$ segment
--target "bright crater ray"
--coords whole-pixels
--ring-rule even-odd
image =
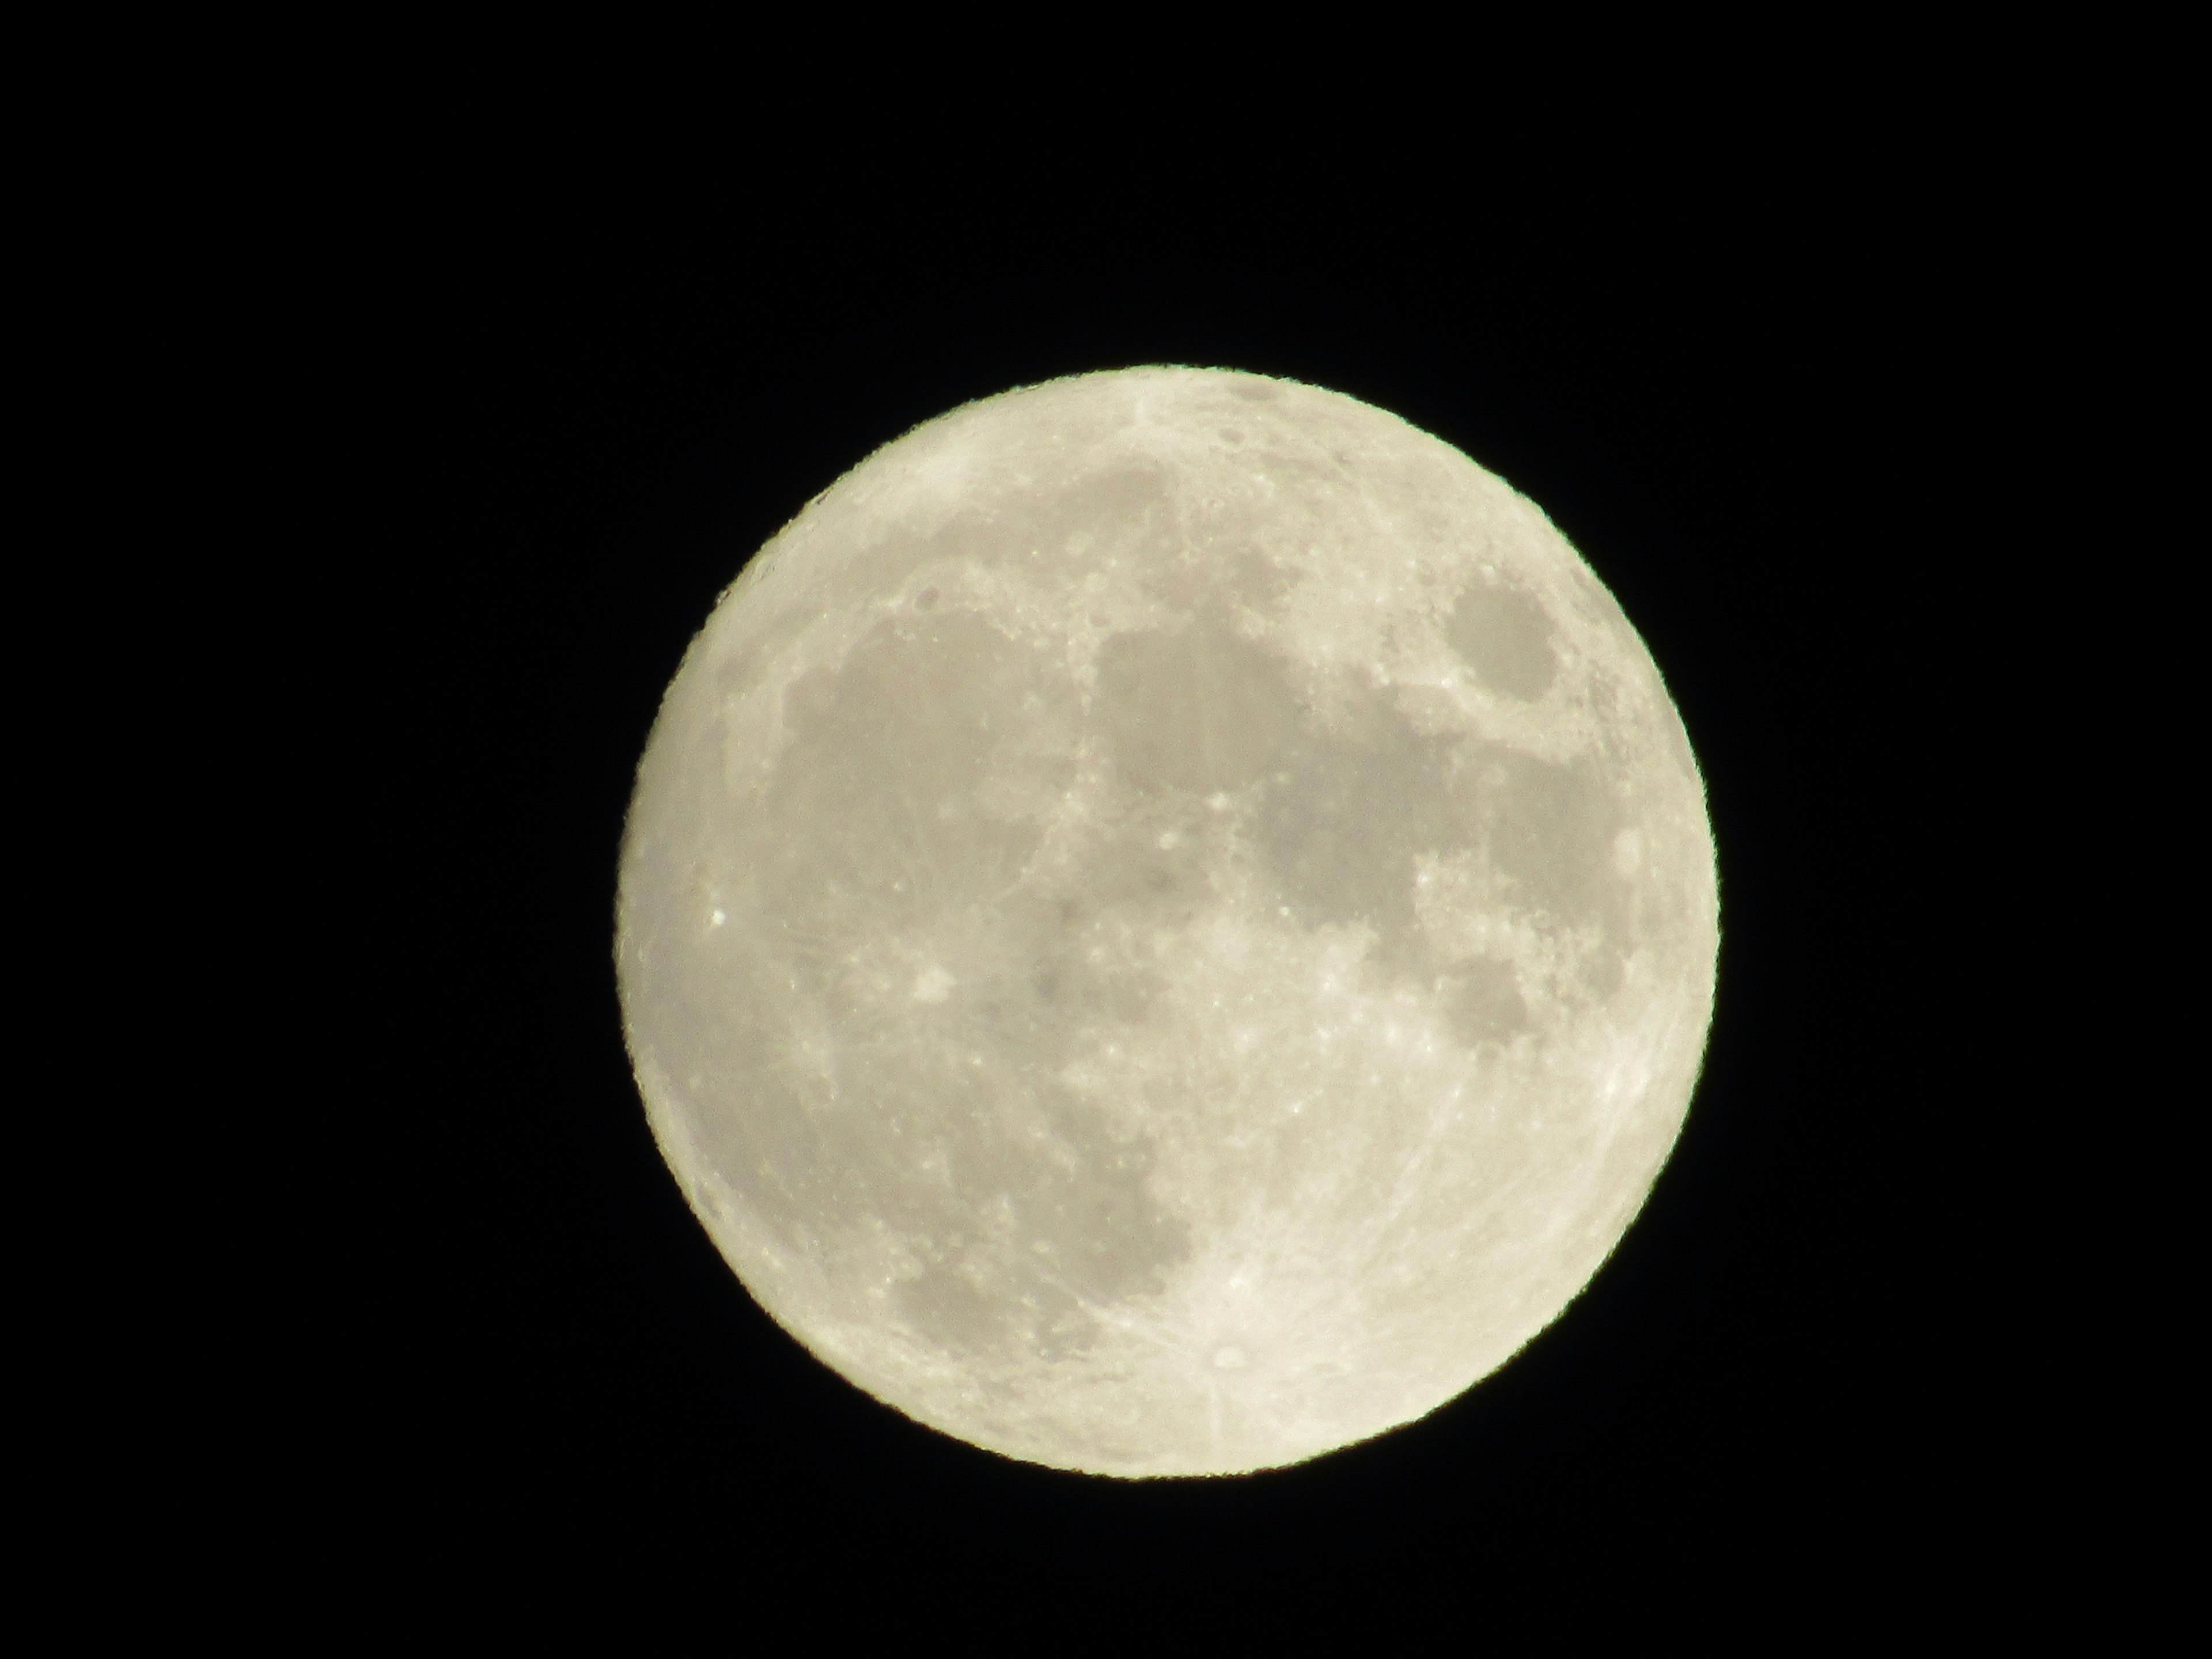
[[[1609,596],[1540,511],[1446,444],[1342,395],[1239,374],[1149,368],[1068,379],[968,405],[888,445],[805,508],[726,592],[670,687],[641,768],[621,864],[617,963],[629,1042],[654,1133],[690,1201],[745,1286],[808,1348],[870,1394],[950,1434],[1022,1460],[1121,1476],[1229,1473],[1304,1460],[1423,1415],[1496,1368],[1564,1310],[1635,1217],[1684,1120],[1711,1013],[1718,931],[1713,849],[1692,753],[1647,650]]]

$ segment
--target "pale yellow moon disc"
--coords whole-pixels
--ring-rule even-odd
[[[972,404],[888,444],[805,508],[725,592],[669,688],[641,766],[621,861],[617,951],[625,1030],[653,1133],[690,1203],[744,1285],[788,1332],[854,1384],[922,1423],[1016,1459],[1125,1477],[1244,1472],[1307,1459],[1426,1414],[1499,1366],[1569,1304],[1632,1223],[1684,1121],[1711,1012],[1718,931],[1714,849],[1692,748],[1648,651],[1618,606],[1540,511],[1455,449],[1385,412],[1316,387],[1233,373],[1149,368],[1067,379]]]

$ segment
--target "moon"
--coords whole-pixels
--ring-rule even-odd
[[[1615,602],[1541,511],[1445,442],[1343,394],[1237,372],[1147,367],[1060,380],[968,404],[886,445],[806,506],[725,592],[668,688],[640,766],[620,858],[615,955],[626,1038],[653,1134],[691,1206],[744,1286],[787,1331],[849,1382],[923,1424],[1013,1459],[1117,1477],[1220,1475],[1294,1464],[1423,1417],[1497,1369],[1568,1306],[1634,1220],[1686,1118],[1711,1013],[1719,929],[1714,848],[1693,751],[1649,652]]]

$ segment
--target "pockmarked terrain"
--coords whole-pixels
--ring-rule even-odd
[[[1018,1459],[1118,1475],[1219,1474],[1296,1462],[1425,1414],[1498,1366],[1566,1307],[1632,1223],[1684,1121],[1711,1012],[1718,927],[1713,848],[1692,749],[1648,652],[1616,605],[1540,511],[1454,449],[1383,412],[1318,388],[1231,373],[1158,368],[1063,380],[967,406],[888,445],[807,507],[726,592],[670,687],[640,770],[620,870],[617,962],[628,1038],[654,1134],[691,1204],[745,1285],[788,1331],[853,1382],[926,1424]]]

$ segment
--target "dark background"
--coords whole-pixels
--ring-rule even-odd
[[[758,1590],[831,1559],[854,1583],[915,1569],[953,1595],[1014,1573],[1042,1583],[1170,1582],[1200,1596],[1364,1595],[1412,1577],[1513,1598],[1701,1597],[1752,1581],[1925,1571],[1962,1489],[1954,1395],[1923,1317],[1951,1269],[1896,1260],[1915,1215],[1910,1149],[1947,1069],[1923,1041],[1945,938],[1899,873],[1937,856],[1901,688],[1936,624],[1894,593],[1948,580],[1942,434],[1965,370],[1966,296],[1924,258],[1924,226],[1838,168],[1776,191],[1765,179],[1644,179],[1533,209],[1474,193],[1449,214],[1384,198],[1351,176],[1202,209],[1103,179],[886,180],[847,198],[747,187],[653,200],[583,164],[553,181],[471,173],[410,215],[404,249],[334,242],[371,270],[355,374],[388,419],[361,470],[367,604],[390,629],[362,659],[379,704],[362,799],[402,894],[363,1128],[391,1175],[334,1369],[374,1385],[325,1428],[337,1464],[427,1539],[683,1540]],[[611,954],[615,859],[634,766],[682,649],[748,556],[816,494],[881,443],[965,400],[1060,374],[1150,362],[1227,366],[1315,382],[1390,410],[1459,447],[1545,507],[1641,629],[1679,704],[1706,776],[1723,886],[1719,1001],[1704,1077],[1677,1152],[1618,1253],[1567,1314],[1502,1371],[1417,1425],[1290,1471],[1224,1481],[1120,1484],[1010,1463],[916,1426],[819,1366],[753,1305],[691,1217],[651,1141],[623,1049]]]

